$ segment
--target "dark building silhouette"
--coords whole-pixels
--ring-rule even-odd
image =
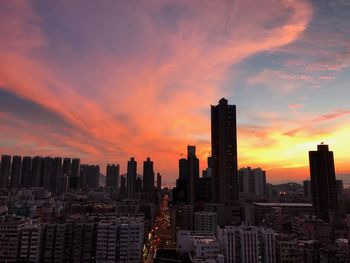
[[[137,162],[135,161],[134,157],[130,157],[132,158],[128,161],[127,170],[127,185],[126,192],[127,198],[132,199],[135,197],[136,185],[137,166]]]
[[[71,174],[71,170],[72,162],[71,158],[65,158],[63,159],[62,174],[64,176],[68,176],[68,178]]]
[[[20,186],[22,160],[21,156],[13,156],[12,161],[11,169],[10,184],[10,188],[19,188]]]
[[[199,161],[197,157],[196,158],[195,146],[188,146],[187,151],[188,151],[187,155],[187,159],[181,158],[179,161],[179,177],[176,182],[176,187],[174,190],[174,198],[173,196],[174,203],[179,203],[194,204],[196,201],[196,185],[199,179]]]
[[[126,196],[126,179],[125,175],[122,175],[120,178],[120,194],[122,198],[125,198]]]
[[[42,181],[43,181],[42,185],[45,189],[50,190],[51,180],[52,164],[53,158],[49,157],[45,157],[44,159],[43,157],[42,170]]]
[[[219,105],[211,106],[211,140],[212,156],[211,160],[212,162],[213,194],[213,202],[225,204],[226,208],[226,216],[227,222],[232,221],[235,217],[238,221],[237,208],[239,194],[238,185],[237,151],[236,113],[236,105],[228,105],[228,101],[223,98],[219,101]]]
[[[50,191],[57,192],[59,191],[59,183],[62,179],[62,158],[60,157],[55,157],[52,161],[51,171],[50,176],[51,177],[50,182]]]
[[[79,177],[80,167],[80,159],[78,158],[73,158],[72,161],[71,167],[71,171],[70,176],[75,177]]]
[[[161,190],[162,181],[162,177],[160,173],[157,173],[157,190]]]
[[[196,202],[199,203],[210,203],[212,199],[212,178],[208,177],[201,177],[203,178],[199,178],[196,184]]]
[[[29,188],[31,185],[32,180],[31,178],[31,174],[32,158],[29,156],[24,156],[22,161],[21,174],[20,186],[25,188]]]
[[[146,192],[149,196],[151,200],[153,200],[154,194],[154,176],[153,161],[148,157],[146,161],[144,161],[143,166],[143,186],[144,192]]]
[[[39,156],[35,156],[32,160],[31,178],[32,180],[32,187],[41,187],[43,182],[42,179],[42,168],[43,158]]]
[[[315,214],[320,218],[327,222],[331,221],[330,220],[330,214],[338,212],[338,203],[336,187],[336,180],[335,173],[333,152],[329,150],[328,145],[321,144],[317,146],[317,151],[309,151],[310,176],[311,180],[311,190],[312,198]]]
[[[0,188],[6,189],[9,185],[9,181],[11,166],[11,156],[9,155],[2,155],[1,159],[0,168]]]
[[[304,197],[309,198],[311,198],[311,185],[310,180],[305,180],[304,179],[303,184]]]
[[[106,174],[106,188],[113,189],[115,189],[119,187],[119,186],[120,166],[117,164],[118,165],[113,164],[109,164],[107,165]]]
[[[68,190],[72,192],[74,192],[78,190],[80,186],[79,183],[80,165],[80,159],[78,158],[73,158],[71,164],[70,177],[69,175],[68,182]]]
[[[343,180],[336,180],[336,187],[337,193],[338,195],[342,194],[342,193],[344,189],[344,187]]]
[[[196,202],[196,185],[199,179],[199,160],[196,156],[196,150],[195,146],[188,146],[187,165],[187,179],[188,177],[187,184],[187,203],[192,204]]]
[[[82,164],[80,167],[80,180],[84,181],[83,182],[83,184],[82,189],[87,190],[94,190],[98,188],[99,186],[100,169],[99,165],[86,165]]]

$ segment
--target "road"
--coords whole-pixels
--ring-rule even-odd
[[[153,262],[153,257],[154,253],[157,248],[169,248],[174,247],[172,240],[171,228],[170,217],[170,210],[168,206],[169,199],[168,195],[165,195],[162,201],[159,214],[155,221],[155,223],[148,235],[148,239],[145,243],[144,251],[143,256],[144,254],[144,262],[148,263]]]

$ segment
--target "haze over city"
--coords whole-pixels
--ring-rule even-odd
[[[108,163],[120,163],[122,172],[126,172],[126,162],[132,155],[140,163],[150,155],[155,164],[155,170],[163,175],[163,185],[173,185],[178,175],[178,161],[189,145],[196,145],[201,168],[205,170],[207,158],[210,154],[210,107],[224,97],[237,106],[238,152],[238,166],[261,167],[266,170],[269,182],[301,181],[309,177],[308,152],[322,142],[326,142],[334,153],[337,178],[346,180],[345,174],[350,174],[350,162],[348,142],[350,131],[349,84],[350,78],[350,3],[346,1],[273,1],[165,1],[0,1],[0,152],[13,155],[67,156],[80,158],[83,163],[100,164],[103,168]]]

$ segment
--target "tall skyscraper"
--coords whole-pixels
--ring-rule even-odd
[[[31,175],[32,158],[29,156],[24,156],[23,158],[21,172],[21,179],[20,183],[21,187],[27,188],[30,187],[32,182]]]
[[[311,191],[313,204],[316,216],[317,216],[327,222],[331,221],[330,220],[330,213],[337,212],[338,210],[338,201],[336,187],[336,180],[335,173],[333,152],[329,150],[328,145],[321,144],[317,146],[317,151],[309,151],[310,176],[311,180]]]
[[[153,200],[154,190],[154,176],[153,161],[148,157],[146,161],[144,161],[143,166],[143,187],[144,191],[150,195],[151,199],[152,200]]]
[[[100,169],[99,165],[86,165],[82,164],[80,167],[80,181],[81,179],[84,183],[82,186],[83,189],[88,190],[94,190],[98,188],[99,187],[99,183]]]
[[[137,162],[135,161],[134,157],[130,157],[132,158],[128,161],[127,172],[127,198],[132,199],[135,197],[136,185],[137,166]]]
[[[195,146],[188,146],[187,151],[188,151],[187,160],[187,169],[188,167],[187,176],[188,180],[187,181],[187,194],[188,192],[187,198],[187,202],[191,204],[195,203],[196,199],[196,185],[199,179],[199,160],[196,156],[196,150]]]
[[[11,166],[11,156],[9,155],[2,155],[1,159],[0,168],[0,188],[6,189],[9,185],[9,181]]]
[[[68,176],[69,178],[71,171],[72,162],[71,158],[65,158],[63,159],[62,174],[64,176]]]
[[[161,190],[162,181],[162,177],[160,173],[157,173],[157,190]]]
[[[32,184],[33,187],[41,187],[43,182],[42,179],[42,166],[43,158],[39,156],[35,156],[37,157],[33,157],[32,162],[31,176]]]
[[[175,203],[183,203],[192,204],[196,202],[196,184],[199,179],[199,161],[196,155],[196,150],[195,146],[187,146],[187,159],[181,158],[179,161],[179,177],[176,183],[176,187],[174,199]]]
[[[125,175],[121,175],[120,180],[120,194],[122,198],[125,198],[126,196],[126,180]]]
[[[42,185],[45,189],[50,190],[51,179],[51,175],[52,167],[51,169],[53,159],[51,158],[53,157],[45,157],[44,159],[43,157],[42,170],[42,174],[43,180],[42,178],[43,183]]]
[[[228,101],[222,97],[218,105],[211,106],[211,135],[213,175],[213,203],[222,203],[226,205],[227,216],[226,214],[227,221],[231,221],[238,216],[236,206],[238,203],[238,198],[239,194],[238,187],[237,148],[236,117],[236,105],[228,105]]]
[[[11,171],[10,182],[10,187],[13,188],[18,188],[20,185],[22,160],[21,156],[13,156],[12,161]]]
[[[52,167],[51,165],[52,170],[50,174],[51,179],[50,180],[50,190],[55,192],[59,192],[60,189],[59,184],[60,181],[62,176],[62,158],[60,157],[55,157],[52,162]]]
[[[106,188],[110,188],[115,189],[119,187],[119,178],[120,168],[119,164],[115,165],[116,164],[109,164],[107,165],[106,174]]]
[[[80,165],[80,159],[78,158],[74,158],[73,160],[72,158],[70,174],[68,180],[68,185],[69,191],[74,192],[78,190],[80,186],[79,183]]]

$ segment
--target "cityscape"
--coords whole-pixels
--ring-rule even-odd
[[[0,263],[350,263],[350,106],[350,1],[346,0],[129,0],[75,0],[46,1],[40,0],[0,0]]]
[[[137,173],[137,162],[133,156],[127,161],[127,174],[120,174],[120,164],[108,164],[106,169],[105,186],[101,184],[101,174],[99,165],[80,164],[80,159],[75,158],[18,156],[2,155],[0,166],[1,199],[0,244],[0,262],[206,262],[348,262],[350,257],[349,251],[350,207],[350,189],[344,189],[342,180],[336,180],[333,152],[322,142],[309,152],[310,178],[301,185],[295,182],[278,185],[269,184],[264,169],[247,167],[238,169],[237,159],[236,107],[223,98],[217,104],[211,106],[212,155],[208,159],[207,168],[201,172],[195,146],[187,145],[187,157],[179,159],[179,176],[173,189],[162,187],[162,175],[154,172],[156,166],[150,157],[143,161],[142,176]]]

